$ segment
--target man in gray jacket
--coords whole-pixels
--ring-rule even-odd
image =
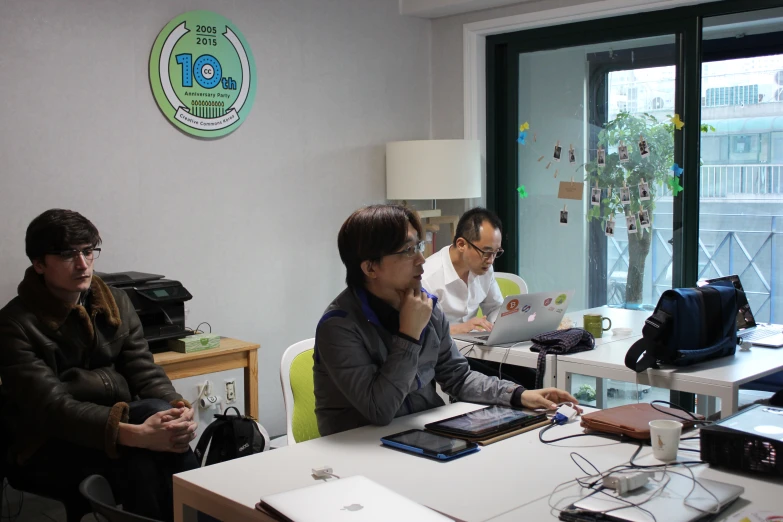
[[[570,394],[554,388],[527,390],[511,382],[473,372],[451,338],[448,323],[435,297],[421,287],[424,243],[421,222],[411,210],[397,205],[376,205],[357,210],[343,224],[338,235],[338,250],[347,270],[347,288],[329,306],[317,326],[313,370],[317,420],[320,434],[324,436],[369,424],[386,425],[396,417],[444,405],[435,388],[436,381],[447,394],[464,401],[532,408],[557,408],[557,402],[567,401],[578,402]]]

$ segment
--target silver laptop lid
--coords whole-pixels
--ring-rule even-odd
[[[268,496],[261,498],[263,508],[270,507],[291,520],[298,522],[389,522],[410,521],[433,522],[453,522],[450,518],[444,516],[362,476],[357,475]]]
[[[681,469],[673,469],[667,472],[668,482],[664,478],[661,482],[651,481],[645,486],[622,496],[623,501],[617,499],[613,491],[604,490],[576,502],[574,506],[587,511],[600,512],[645,501],[664,484],[664,491],[642,505],[647,512],[635,507],[628,507],[609,512],[605,516],[610,520],[616,519],[632,522],[653,522],[653,520],[671,522],[690,522],[704,517],[705,513],[713,510],[720,505],[721,509],[744,493],[744,487],[696,477],[697,483],[692,493],[693,481],[689,473]],[[684,501],[687,495],[687,505]]]

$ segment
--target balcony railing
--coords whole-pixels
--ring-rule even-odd
[[[749,164],[747,165],[710,165],[701,167],[700,192],[700,198],[755,197],[783,197],[783,164]],[[656,193],[661,197],[671,197],[671,191],[664,179],[658,183]]]

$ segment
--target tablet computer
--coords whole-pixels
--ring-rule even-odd
[[[546,413],[528,413],[524,411],[508,407],[497,406],[488,407],[425,425],[426,429],[443,433],[472,438],[483,438],[511,430],[520,428],[546,420]]]
[[[413,429],[380,438],[384,445],[441,460],[448,460],[460,456],[479,451],[479,447],[476,443],[435,434],[418,429]]]

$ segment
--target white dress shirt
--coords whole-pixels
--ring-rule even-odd
[[[427,258],[423,268],[422,287],[429,292],[438,296],[439,302],[447,318],[451,324],[464,323],[476,316],[480,305],[483,313],[490,321],[494,321],[496,314],[504,300],[494,276],[494,271],[491,266],[487,273],[480,275],[469,272],[467,284],[459,277],[450,258],[449,245]]]

